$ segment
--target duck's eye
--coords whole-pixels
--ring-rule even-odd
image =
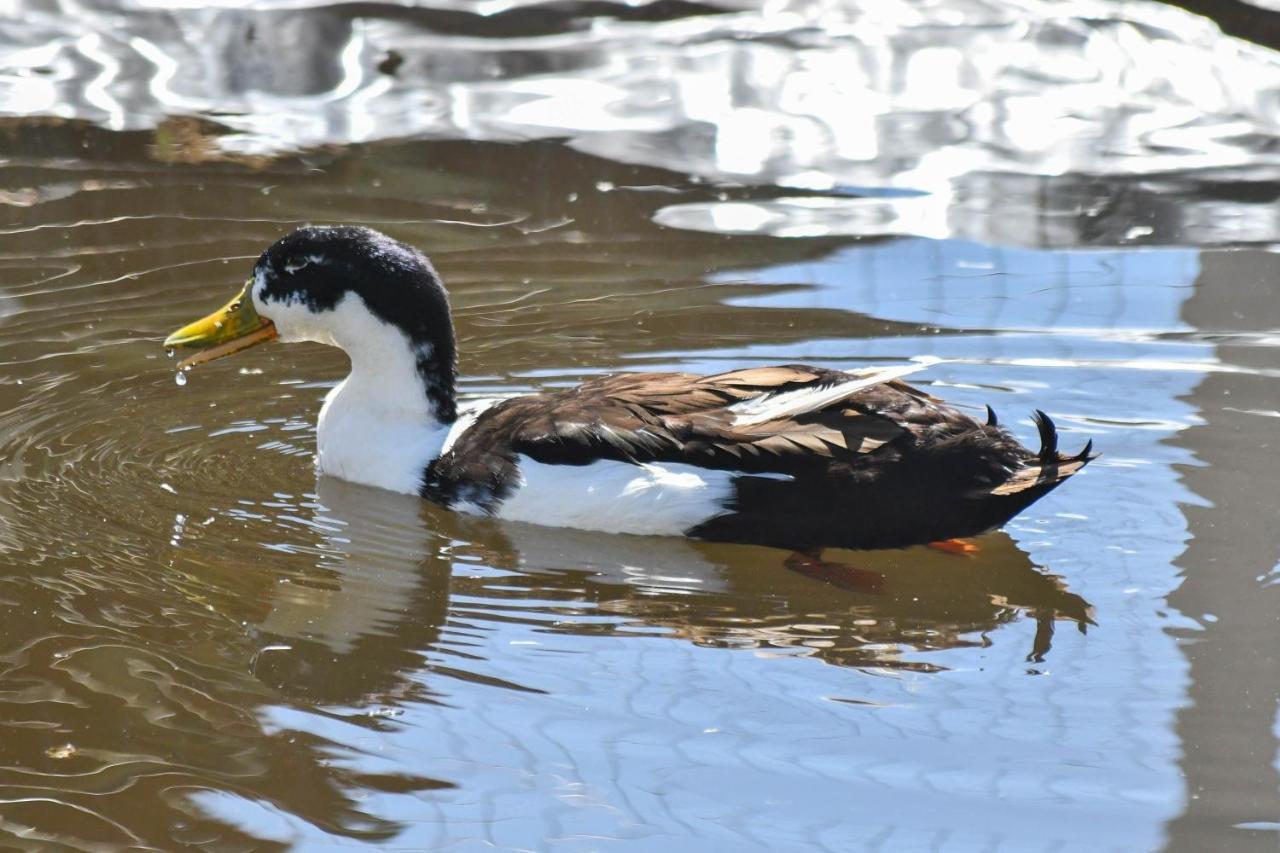
[[[287,261],[284,265],[284,271],[291,274],[311,264],[313,260],[307,256],[300,258],[294,258]]]

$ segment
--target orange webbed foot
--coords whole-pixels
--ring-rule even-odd
[[[927,547],[958,556],[974,556],[981,552],[981,547],[970,540],[957,538],[944,540],[928,543]]]

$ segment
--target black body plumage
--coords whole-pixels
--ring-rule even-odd
[[[519,482],[518,458],[524,456],[545,464],[583,466],[600,460],[689,464],[708,469],[741,472],[725,512],[687,531],[691,537],[799,549],[819,547],[873,548],[900,547],[978,534],[1000,526],[1088,463],[1088,453],[1066,458],[1056,452],[1057,434],[1051,419],[1037,412],[1042,444],[1037,452],[1025,448],[1003,427],[978,421],[903,381],[889,381],[857,392],[815,412],[741,425],[730,406],[768,394],[833,386],[849,380],[848,374],[802,364],[741,370],[709,377],[686,374],[622,374],[600,378],[571,389],[511,398],[484,412],[451,449],[428,467],[422,494],[447,505],[461,499],[495,509]]]

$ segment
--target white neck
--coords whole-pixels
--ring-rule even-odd
[[[351,359],[351,373],[327,395],[319,416],[317,431],[317,458],[319,473],[399,492],[418,494],[426,465],[439,454],[449,427],[436,419],[417,368],[418,352],[402,330],[373,316],[358,297],[348,296],[325,319],[324,328],[305,329],[306,338],[341,347]]]

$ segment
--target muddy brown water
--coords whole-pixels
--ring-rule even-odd
[[[92,113],[128,74],[104,81],[85,72],[84,117],[7,102],[0,151],[0,848],[314,850],[369,846],[416,850],[1275,850],[1280,823],[1277,755],[1280,444],[1280,222],[1270,150],[1259,135],[1214,138],[1234,155],[1206,164],[1173,145],[1151,145],[1151,161],[1099,159],[1108,172],[1011,171],[1012,148],[991,169],[955,172],[949,197],[854,185],[802,190],[776,177],[813,164],[770,160],[753,182],[708,175],[704,129],[520,141],[429,139],[335,143],[301,134],[302,155],[249,139],[221,146],[210,120],[114,121]],[[836,586],[789,572],[771,549],[563,531],[454,516],[414,499],[315,477],[311,459],[319,400],[344,374],[342,353],[314,345],[266,345],[194,371],[181,388],[159,344],[168,331],[226,301],[264,245],[304,221],[369,223],[428,251],[451,288],[467,398],[554,387],[610,370],[714,369],[797,361],[844,367],[935,359],[922,383],[975,412],[988,402],[1028,442],[1036,407],[1056,418],[1068,450],[1092,438],[1104,457],[964,558],[926,549],[833,555],[862,571],[864,586]],[[959,152],[954,126],[914,111],[896,104],[882,141]],[[762,37],[749,84],[764,87],[775,50],[829,47],[801,27],[793,45]],[[1023,32],[997,4],[974,2],[975,39]],[[698,46],[716,43],[693,12],[681,31]],[[1042,33],[1044,45],[1069,45],[1084,23]],[[941,30],[909,44],[927,58]],[[282,127],[262,110],[250,131]],[[117,48],[76,41],[86,57]],[[875,166],[895,175],[889,143]],[[1219,133],[1204,116],[1186,134]]]
[[[693,204],[720,191],[543,144],[388,143],[264,166],[157,166],[146,136],[77,129],[99,159],[27,158],[6,168],[10,182],[73,191],[4,213],[0,411],[0,596],[5,612],[0,670],[0,827],[11,844],[262,849],[380,842],[400,847],[772,849],[1076,847],[1222,849],[1272,843],[1275,813],[1275,453],[1279,315],[1272,253],[1185,247],[1012,249],[959,240],[793,240],[656,226],[674,196]],[[318,401],[344,371],[342,354],[322,347],[269,345],[196,370],[182,388],[157,343],[166,331],[223,300],[263,245],[299,221],[368,221],[431,252],[454,294],[467,397],[549,387],[607,370],[809,361],[850,366],[935,356],[929,387],[965,405],[989,402],[1029,440],[1028,411],[1041,406],[1059,419],[1068,447],[1092,438],[1106,456],[965,558],[920,549],[842,556],[879,579],[865,589],[842,589],[784,571],[775,550],[559,531],[461,518],[408,498],[314,477],[311,458]],[[10,141],[34,151],[76,129],[23,126]]]

